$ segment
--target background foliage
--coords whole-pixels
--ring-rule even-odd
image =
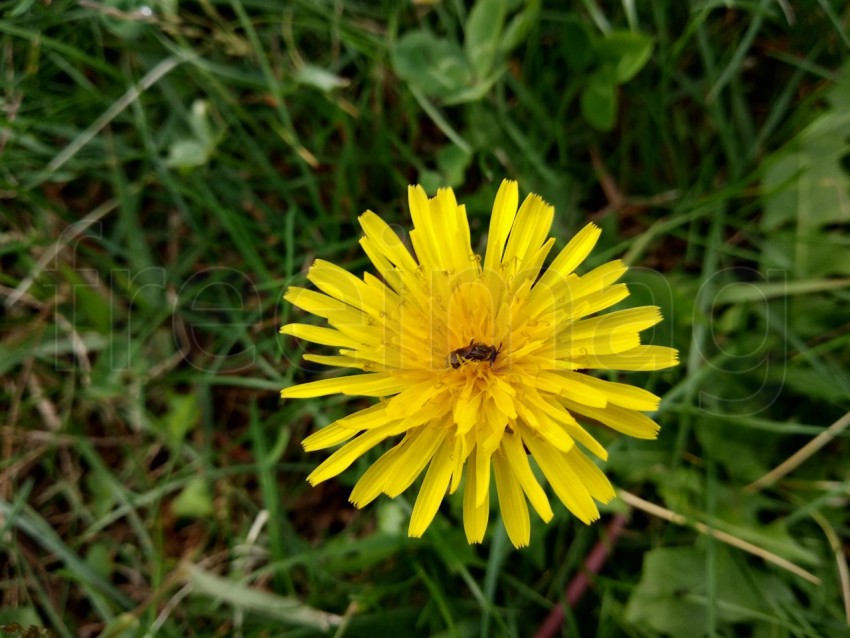
[[[553,2],[505,0],[406,2],[175,0],[0,1],[0,208],[0,288],[4,304],[0,358],[0,626],[11,636],[42,626],[61,636],[534,635],[617,512],[630,516],[609,560],[565,618],[563,634],[575,636],[847,636],[850,588],[846,568],[850,534],[847,412],[850,407],[850,288],[848,170],[850,166],[850,9],[839,0]],[[590,218],[606,231],[589,265],[623,255],[632,266],[630,304],[657,303],[666,313],[651,342],[681,348],[679,369],[630,378],[663,395],[660,440],[646,443],[611,437],[607,471],[618,486],[686,519],[681,526],[618,500],[605,511],[601,524],[586,528],[560,509],[551,525],[536,524],[531,548],[514,552],[496,521],[482,546],[465,545],[458,502],[447,503],[423,540],[406,539],[407,496],[354,511],[346,495],[365,463],[312,490],[303,479],[319,458],[303,454],[297,441],[351,409],[344,400],[279,402],[278,389],[321,372],[299,362],[302,345],[276,333],[292,312],[279,298],[317,256],[363,271],[355,216],[369,207],[406,229],[406,185],[453,186],[470,211],[474,237],[483,243],[489,206],[503,176],[556,205],[559,245]],[[808,579],[694,528],[699,522],[805,569]],[[803,447],[802,463],[771,484],[750,484]]]

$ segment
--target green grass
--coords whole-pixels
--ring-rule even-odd
[[[607,561],[555,636],[849,636],[846,568],[850,538],[850,434],[844,429],[786,475],[759,489],[746,488],[850,411],[850,240],[850,45],[848,8],[839,0],[621,3],[445,2],[419,6],[392,2],[150,2],[86,2],[0,2],[0,292],[5,305],[0,320],[0,635],[25,635],[28,627],[47,627],[55,636],[530,636],[558,602],[617,511],[631,517]],[[559,247],[590,218],[605,230],[589,267],[623,255],[631,266],[629,305],[659,304],[667,318],[648,339],[681,349],[680,368],[628,378],[663,396],[660,440],[648,442],[610,436],[606,472],[617,486],[689,520],[682,526],[616,501],[588,528],[559,507],[550,526],[535,521],[530,549],[514,551],[495,515],[483,545],[469,548],[462,533],[460,500],[449,499],[422,540],[406,538],[410,494],[354,511],[346,496],[369,459],[314,489],[303,480],[322,456],[303,453],[298,441],[366,400],[279,401],[277,390],[319,372],[300,363],[303,345],[277,334],[277,327],[298,315],[279,298],[315,258],[329,259],[359,273],[369,266],[359,249],[356,216],[368,208],[407,229],[406,185],[452,186],[469,210],[474,240],[483,248],[491,198],[505,176],[554,203]],[[818,584],[694,528],[700,522],[808,571]]]

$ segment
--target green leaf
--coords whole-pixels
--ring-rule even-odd
[[[591,76],[581,93],[581,112],[586,121],[594,127],[602,131],[608,131],[613,128],[616,116],[617,104],[616,84],[613,69],[609,67],[603,67]]]
[[[568,65],[577,72],[588,68],[594,60],[593,42],[583,23],[577,19],[569,19],[560,26],[561,35],[560,44],[564,51]]]
[[[169,167],[185,170],[205,165],[209,158],[209,148],[205,145],[194,139],[180,139],[172,143],[169,148],[169,154],[165,164]]]
[[[823,226],[850,222],[850,177],[844,165],[848,156],[847,132],[850,128],[850,92],[839,83],[825,94],[830,107],[781,149],[765,160],[767,168],[762,181],[764,195],[761,228],[766,231],[775,231],[785,226],[793,225],[796,239],[791,247],[784,246],[787,258],[796,277],[803,278],[821,274],[845,274],[847,260],[827,257],[817,237]],[[842,73],[845,78],[850,76],[850,65]]]
[[[200,416],[200,409],[197,401],[197,397],[193,394],[187,394],[169,393],[167,399],[168,411],[161,419],[160,423],[168,438],[169,442],[173,445],[177,445],[181,443],[190,429],[196,425]]]
[[[771,269],[777,269],[793,272],[795,267],[795,248],[798,243],[804,243],[813,248],[807,251],[808,259],[804,269],[809,277],[820,278],[830,275],[850,276],[850,261],[846,257],[850,248],[850,241],[834,233],[814,231],[805,236],[799,235],[791,229],[774,231],[766,237],[761,247],[760,271],[765,272]]]
[[[304,64],[298,68],[293,77],[297,83],[316,88],[325,92],[329,92],[335,89],[345,87],[350,81],[322,68],[311,64]]]
[[[850,180],[840,163],[848,149],[844,137],[850,126],[850,112],[833,111],[823,115],[801,133],[787,146],[767,161],[770,168],[766,171],[762,184],[766,193],[764,213],[761,225],[764,230],[772,230],[787,222],[796,222],[804,228],[812,228],[835,222],[850,222],[850,207],[847,202]]]
[[[539,17],[540,9],[540,0],[529,0],[524,6],[521,11],[510,20],[504,30],[499,47],[499,52],[504,55],[508,53],[525,41],[529,33]]]
[[[306,626],[326,632],[332,627],[339,626],[341,617],[311,607],[294,598],[282,596],[214,575],[192,565],[186,565],[184,568],[192,585],[194,593],[212,598],[217,602],[222,602],[238,609],[297,625]]]
[[[169,155],[165,162],[167,166],[183,171],[188,171],[208,163],[222,134],[215,135],[210,125],[208,116],[209,104],[204,100],[194,100],[187,120],[194,136],[176,139],[169,147]]]
[[[463,184],[467,168],[473,156],[464,150],[453,144],[449,144],[441,149],[437,154],[436,159],[437,164],[444,179],[442,186],[457,187]]]
[[[19,625],[23,627],[27,627],[31,626],[36,627],[43,625],[34,606],[20,606],[18,607],[8,607],[4,609],[0,609],[0,625]]]
[[[850,125],[850,113],[831,113],[823,116],[803,132],[790,147],[785,149],[785,156],[778,156],[765,174],[762,186],[768,195],[765,199],[765,208],[762,224],[763,229],[772,230],[786,222],[795,221],[800,225],[811,228],[834,222],[850,222],[850,211],[847,205],[848,178],[840,163],[847,149],[841,133]]]
[[[472,86],[472,72],[467,60],[459,46],[454,42],[438,38],[426,31],[415,31],[402,37],[392,54],[392,61],[395,72],[403,80],[421,89],[426,95],[447,100]]]
[[[826,291],[846,289],[850,288],[850,279],[825,279],[803,280],[773,283],[741,282],[732,283],[727,285],[719,291],[714,301],[715,304],[754,302],[760,302],[771,298],[810,294]]]
[[[97,286],[90,283],[79,275],[77,271],[65,265],[60,265],[61,272],[66,281],[72,286],[72,302],[74,306],[74,313],[72,317],[75,323],[75,327],[79,330],[81,326],[79,320],[85,317],[99,334],[108,335],[111,329],[112,308],[105,298],[101,295]],[[80,317],[76,312],[80,310]]]
[[[113,545],[105,541],[95,541],[89,548],[84,559],[93,570],[105,579],[108,579],[114,568],[113,551]]]
[[[500,38],[506,16],[506,0],[477,0],[469,14],[465,27],[465,48],[466,56],[479,79],[488,76],[495,62],[495,57],[500,45]]]
[[[171,506],[172,512],[176,517],[195,518],[205,518],[211,516],[214,511],[212,499],[210,491],[206,481],[203,477],[198,476],[190,479],[180,494],[176,497]]]
[[[708,629],[708,605],[714,603],[716,616],[720,621],[732,623],[750,620],[763,620],[765,616],[762,599],[756,592],[751,578],[744,574],[728,552],[718,547],[712,568],[716,586],[716,598],[713,602],[707,598],[707,563],[705,553],[692,547],[654,549],[645,554],[641,580],[634,589],[626,607],[626,619],[635,625],[682,638],[698,638],[706,634]]]
[[[653,48],[653,40],[645,35],[633,32],[616,31],[595,42],[595,50],[599,61],[613,66],[616,84],[625,83],[633,77],[645,66],[651,55]]]
[[[118,615],[106,624],[102,631],[98,634],[97,638],[134,638],[138,636],[140,623],[138,618],[133,614],[128,612]]]
[[[397,536],[403,534],[407,519],[407,515],[402,506],[395,500],[383,500],[377,507],[377,512],[376,517],[379,531],[389,536]]]

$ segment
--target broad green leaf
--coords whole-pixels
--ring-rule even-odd
[[[506,0],[477,0],[466,21],[464,47],[467,58],[479,79],[488,76],[494,64],[506,15]]]
[[[581,95],[581,112],[586,121],[596,128],[602,131],[608,131],[612,129],[615,122],[617,107],[617,97],[614,73],[611,67],[603,67],[591,76],[584,88]]]
[[[392,53],[392,61],[395,72],[403,80],[420,88],[426,95],[443,99],[449,99],[454,95],[468,89],[472,84],[472,72],[466,57],[460,47],[454,42],[439,38],[425,31],[414,31],[403,36]]]
[[[194,100],[189,114],[188,123],[192,130],[193,136],[177,139],[169,145],[169,154],[165,165],[185,172],[208,163],[222,134],[214,133],[209,121],[208,113],[209,105],[206,100]]]
[[[767,161],[769,168],[766,172],[762,184],[765,194],[765,206],[761,224],[763,230],[773,230],[788,222],[795,222],[801,232],[831,223],[850,222],[850,202],[848,198],[850,179],[841,165],[841,160],[850,150],[845,139],[850,131],[850,112],[830,111],[819,118],[798,135],[792,142]]]
[[[793,272],[795,268],[795,250],[798,244],[807,244],[805,270],[808,277],[821,278],[831,275],[836,276],[850,276],[850,261],[847,257],[850,246],[848,239],[836,233],[816,230],[804,236],[789,228],[770,232],[761,245],[761,271],[766,272],[772,269],[778,269]]]
[[[419,175],[419,183],[429,192],[435,192],[438,188],[449,187],[458,187],[463,183],[467,168],[473,156],[454,144],[447,144],[436,155],[437,171],[426,169],[421,171]]]
[[[211,516],[214,510],[211,493],[206,481],[203,477],[198,476],[190,479],[180,494],[176,497],[171,506],[172,512],[176,517],[195,518],[205,518]]]
[[[325,92],[329,92],[335,89],[347,86],[349,81],[323,68],[310,64],[304,64],[297,69],[293,77],[296,82],[300,84],[313,87]]]
[[[764,205],[761,226],[763,231],[776,231],[785,226],[793,225],[795,240],[791,246],[783,245],[787,258],[778,260],[791,264],[790,268],[797,278],[804,278],[822,274],[845,274],[848,260],[843,258],[831,259],[816,239],[824,226],[850,223],[850,175],[844,166],[850,150],[850,92],[840,82],[825,94],[831,108],[826,111],[780,150],[772,154],[765,162],[767,168],[762,183]],[[777,248],[766,246],[774,256],[764,263],[776,262]],[[846,78],[850,73],[849,66],[843,73]],[[830,260],[835,266],[830,268]]]
[[[185,170],[205,165],[209,158],[209,147],[194,139],[181,139],[174,142],[170,145],[168,158],[166,160],[166,165],[170,167]]]
[[[595,50],[599,61],[613,66],[616,83],[621,84],[626,82],[636,75],[644,66],[650,58],[653,48],[653,40],[647,36],[639,33],[616,31],[595,42]]]
[[[464,180],[466,171],[472,158],[471,155],[455,145],[449,144],[441,149],[437,154],[436,160],[439,168],[445,179],[443,186],[447,186],[455,188],[461,186]]]
[[[89,548],[84,559],[91,568],[105,579],[109,578],[114,569],[114,562],[113,558],[114,546],[106,541],[95,541]]]
[[[188,432],[196,425],[200,415],[200,409],[195,395],[191,393],[187,394],[169,393],[167,400],[168,410],[161,420],[161,425],[167,436],[170,443],[174,445],[180,444]]]
[[[702,551],[691,547],[653,549],[645,554],[641,579],[632,592],[626,608],[626,619],[637,626],[646,627],[671,636],[686,638],[699,638],[708,632],[708,605],[714,603],[716,616],[720,622],[733,623],[766,618],[762,599],[753,587],[758,585],[745,575],[730,554],[721,547],[717,547],[713,571],[716,587],[716,599],[712,601],[708,599],[706,554]]]

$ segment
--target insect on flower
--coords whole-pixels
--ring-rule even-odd
[[[641,343],[639,333],[662,320],[658,307],[639,307],[599,314],[629,296],[627,285],[616,282],[628,269],[617,259],[578,275],[575,271],[594,248],[601,230],[589,223],[543,268],[556,240],[548,236],[555,210],[535,194],[529,195],[519,207],[517,183],[505,180],[496,194],[483,258],[474,252],[465,207],[458,204],[451,189],[442,189],[430,200],[421,187],[409,187],[412,252],[380,217],[369,210],[358,218],[364,234],[359,243],[381,277],[366,272],[361,278],[325,260],[316,260],[306,277],[318,290],[290,287],[284,297],[290,303],[327,321],[326,327],[301,322],[284,325],[280,332],[334,349],[332,354],[304,354],[306,361],[357,370],[357,374],[322,379],[288,387],[280,393],[285,399],[310,398],[339,393],[378,398],[377,402],[315,431],[302,442],[307,452],[340,446],[306,477],[312,485],[335,477],[384,441],[390,445],[357,481],[349,499],[360,508],[384,494],[395,499],[424,474],[408,527],[409,536],[420,537],[433,520],[445,495],[462,489],[464,530],[470,544],[483,541],[490,512],[490,492],[494,484],[507,533],[514,546],[528,545],[530,537],[529,503],[544,522],[554,517],[549,499],[532,466],[536,465],[559,500],[585,524],[600,518],[596,502],[609,502],[615,490],[590,454],[606,461],[608,453],[585,426],[590,423],[639,438],[656,438],[659,427],[644,413],[656,410],[660,399],[644,389],[591,376],[595,370],[657,370],[678,364],[676,349]]]
[[[452,367],[456,369],[460,367],[466,361],[473,361],[480,362],[489,360],[491,367],[501,350],[502,344],[498,348],[481,343],[477,343],[471,338],[467,346],[453,350],[450,354],[449,358],[449,362]]]

